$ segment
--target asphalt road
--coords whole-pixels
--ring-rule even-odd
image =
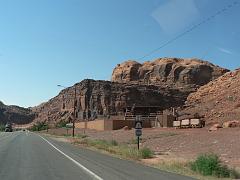
[[[141,165],[130,161],[123,160],[85,149],[80,148],[64,142],[58,142],[50,138],[40,136],[36,134],[25,132],[15,132],[13,133],[0,133],[0,179],[3,180],[84,180],[95,179],[102,180],[100,179],[109,180],[146,180],[187,180],[191,178],[181,176],[169,173],[163,172],[159,170]]]

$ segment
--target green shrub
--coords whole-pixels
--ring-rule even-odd
[[[56,124],[57,129],[58,128],[62,128],[67,126],[66,125],[69,123],[63,120],[60,121]]]
[[[48,129],[48,125],[44,122],[38,122],[32,126],[29,130],[32,131],[38,131],[47,130]]]
[[[214,171],[218,168],[220,161],[219,163],[219,159],[218,156],[212,154],[210,155],[202,155],[198,157],[196,161],[192,163],[191,168],[194,171],[196,171],[200,173],[205,176],[208,176],[213,175]]]
[[[218,156],[214,154],[207,154],[203,155],[200,155],[195,162],[191,163],[191,168],[192,170],[201,174],[205,176],[214,176],[220,178],[227,178],[231,177],[235,178],[238,176],[236,172],[235,171],[230,169],[226,166],[221,164],[221,162]]]
[[[145,159],[150,158],[152,158],[154,154],[152,150],[146,147],[145,147],[140,150],[141,156],[141,158]]]

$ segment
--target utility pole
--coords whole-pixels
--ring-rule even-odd
[[[75,135],[75,128],[76,114],[76,84],[74,87],[74,98],[73,111],[74,115],[73,116],[73,122],[72,133],[72,137],[76,136]]]
[[[76,99],[77,101],[76,94],[77,92],[76,85],[74,85],[74,95],[73,110],[73,118],[72,125],[73,123],[72,130],[72,137],[75,137],[75,128],[76,114]],[[58,87],[67,88],[67,87],[61,85],[57,85]]]

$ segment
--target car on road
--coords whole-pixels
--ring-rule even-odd
[[[12,126],[12,124],[11,123],[7,123],[5,126],[5,132],[12,132],[13,131]]]

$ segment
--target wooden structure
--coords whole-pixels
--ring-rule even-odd
[[[164,128],[173,127],[173,123],[176,119],[176,117],[170,114],[163,114],[163,113],[159,115],[158,114],[155,120],[155,125],[153,126],[158,127],[162,127]]]
[[[125,113],[124,120],[132,120],[134,121],[137,115],[140,115],[143,121],[155,121],[157,116],[157,115],[161,114],[161,107],[157,106],[134,106],[130,107],[126,107],[125,109]]]

